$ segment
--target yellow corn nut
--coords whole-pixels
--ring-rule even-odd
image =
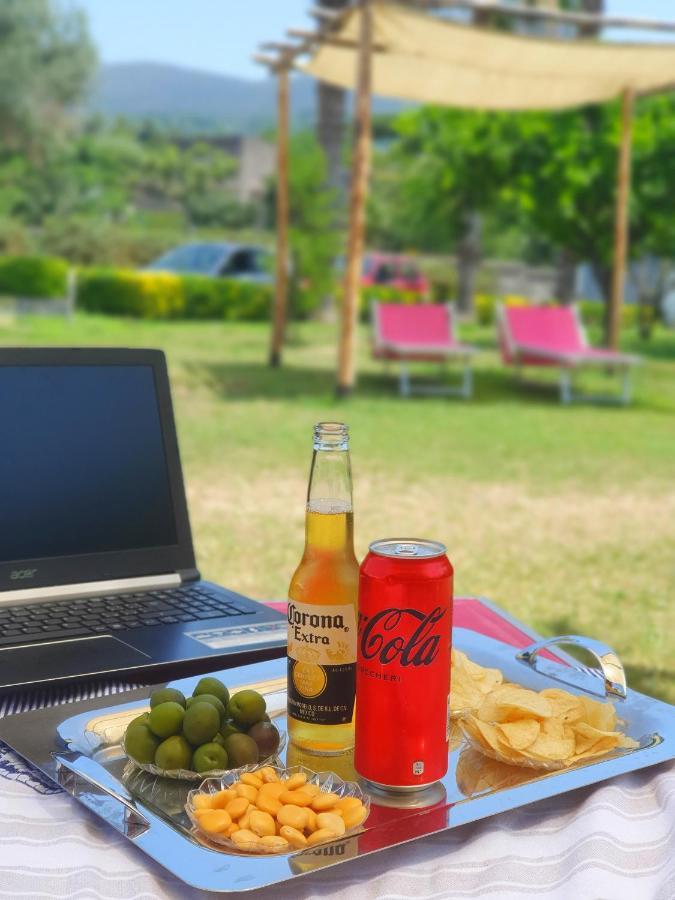
[[[276,852],[280,852],[288,849],[289,845],[288,841],[280,836],[272,835],[266,835],[259,839],[259,845],[272,850]]]
[[[257,797],[258,789],[248,784],[238,782],[235,786],[237,797],[245,797],[250,803],[254,804]]]
[[[288,825],[282,825],[279,830],[279,835],[283,838],[295,849],[301,849],[307,846],[307,838],[302,833],[302,832]]]
[[[236,799],[236,791],[232,788],[228,788],[226,789],[222,789],[212,796],[212,808],[216,809],[219,808],[224,809],[230,801]]]
[[[216,796],[208,793],[198,793],[193,797],[192,804],[195,811],[198,810],[213,809],[213,798]]]
[[[350,829],[356,827],[364,822],[368,813],[366,807],[361,804],[358,808],[356,807],[343,811],[343,818],[346,829]]]
[[[307,779],[307,775],[304,773],[296,773],[289,777],[285,784],[287,790],[294,790],[302,786],[306,783]]]
[[[308,847],[314,846],[321,843],[335,839],[336,837],[335,833],[329,829],[319,829],[314,832],[308,837],[307,842]]]
[[[286,792],[286,786],[281,782],[265,783],[258,793],[260,797],[262,795],[278,800],[282,793]]]
[[[255,847],[259,841],[258,835],[247,829],[239,829],[231,835],[231,840],[243,849],[247,847]]]
[[[322,812],[332,808],[340,798],[333,792],[322,792],[312,798],[311,807],[317,812]]]
[[[301,790],[288,791],[288,790],[280,794],[278,800],[284,804],[293,804],[302,807],[310,806],[314,798]]]
[[[282,807],[282,804],[277,800],[270,796],[264,795],[261,790],[256,801],[256,805],[258,809],[275,817]]]
[[[243,773],[239,782],[250,785],[254,787],[258,790],[262,787],[263,783],[262,779],[253,773]]]
[[[202,829],[210,833],[218,833],[224,831],[232,822],[231,818],[225,810],[210,810],[203,813],[199,818],[199,824]]]
[[[339,799],[335,805],[336,811],[343,811],[354,808],[360,808],[363,804],[357,797],[347,796]]]
[[[240,819],[244,814],[250,804],[248,799],[244,797],[237,797],[237,798],[229,802],[225,809],[232,819]]]
[[[308,817],[306,809],[291,804],[282,806],[277,816],[277,821],[282,825],[289,825],[301,831],[305,828],[308,821]]]
[[[345,833],[346,828],[345,823],[341,816],[332,812],[325,812],[317,815],[317,823],[319,827],[319,830],[325,829],[332,830],[336,836],[340,836]]]
[[[307,817],[307,824],[305,830],[311,832],[316,831],[318,827],[317,820],[317,813],[310,807],[306,807]]]
[[[252,809],[249,816],[249,828],[260,837],[268,835],[276,835],[275,819],[268,813],[257,809]]]

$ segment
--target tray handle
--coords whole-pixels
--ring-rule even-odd
[[[131,794],[112,776],[104,769],[98,766],[88,757],[77,751],[66,751],[52,753],[56,766],[56,773],[58,784],[71,795],[100,815],[100,801],[101,795],[115,803],[118,815],[111,816],[108,820],[116,829],[129,838],[134,839],[147,831],[150,827],[150,823],[138,809]]]
[[[528,665],[534,670],[553,679],[604,697],[610,697],[625,701],[627,694],[626,677],[622,663],[616,653],[608,646],[597,640],[577,635],[563,635],[542,640],[532,644],[517,654],[517,659]],[[564,666],[540,658],[540,652],[561,644],[579,646],[591,654],[598,661],[598,668],[588,667],[568,656],[565,661],[570,665]],[[602,682],[602,689],[598,691],[586,686],[585,677]]]

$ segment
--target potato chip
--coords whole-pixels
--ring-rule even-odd
[[[564,761],[572,756],[575,752],[575,741],[571,738],[557,738],[544,733],[540,733],[536,740],[527,748],[527,756],[536,757],[546,760]]]
[[[541,728],[540,723],[534,719],[521,719],[511,722],[507,722],[497,725],[497,729],[498,733],[509,746],[516,750],[521,750],[531,745],[538,738]]]
[[[525,717],[530,717],[543,719],[550,717],[553,713],[549,702],[534,691],[516,685],[502,684],[487,695],[480,707],[477,714],[480,719],[485,722],[502,722],[513,721]]]
[[[503,676],[500,670],[485,668],[470,660],[467,655],[453,647],[451,661],[451,681],[450,704],[451,714],[456,715],[460,712],[477,709],[485,696],[496,686],[502,683]]]
[[[581,720],[585,713],[585,708],[581,702],[582,699],[561,689],[553,688],[540,691],[540,695],[546,698],[549,702],[552,708],[554,717],[560,718],[569,723]]]
[[[601,731],[614,731],[616,727],[617,719],[616,713],[614,707],[611,703],[602,703],[591,699],[587,697],[579,697],[578,699],[585,711],[583,718],[584,721]]]

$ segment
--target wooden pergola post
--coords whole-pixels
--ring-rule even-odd
[[[608,313],[607,342],[609,347],[614,350],[618,349],[621,318],[621,309],[624,292],[629,236],[629,208],[631,173],[631,153],[634,92],[631,88],[626,88],[622,94],[621,113],[621,131],[617,172],[617,183],[615,213],[615,237],[611,295]]]
[[[269,359],[270,366],[276,367],[280,365],[285,332],[288,297],[288,268],[289,248],[288,243],[289,209],[288,139],[289,129],[289,76],[288,67],[282,64],[276,70],[278,86],[277,180],[276,201],[276,266],[272,332]]]
[[[357,76],[355,106],[355,134],[350,193],[348,246],[341,311],[338,363],[337,395],[342,396],[350,395],[355,383],[355,354],[365,232],[366,206],[371,146],[371,106],[373,19],[372,0],[359,0],[360,18],[360,29],[357,59]]]

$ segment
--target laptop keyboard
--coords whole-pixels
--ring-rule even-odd
[[[174,589],[130,594],[124,594],[29,604],[11,607],[0,607],[0,646],[111,633],[140,627],[191,622],[247,614],[251,611],[204,588],[182,587]]]

